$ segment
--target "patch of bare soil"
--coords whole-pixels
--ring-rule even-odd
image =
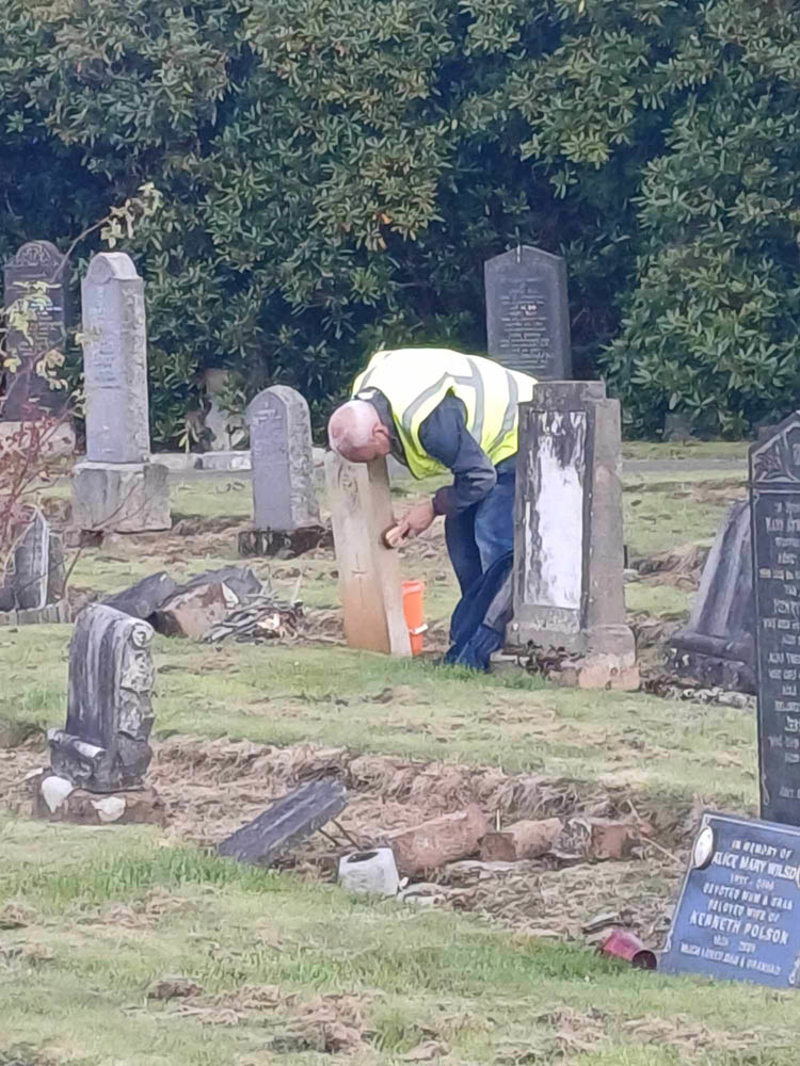
[[[514,863],[456,862],[430,875],[436,886],[429,894],[439,902],[485,915],[528,935],[580,938],[582,927],[600,912],[636,930],[649,943],[657,942],[668,924],[669,910],[699,810],[661,806],[626,787],[590,786],[534,774],[507,775],[497,768],[413,761],[397,757],[355,754],[345,749],[304,745],[280,748],[246,742],[175,737],[158,745],[148,780],[167,804],[169,836],[210,848],[299,784],[323,777],[334,777],[345,783],[351,798],[337,826],[328,826],[328,835],[316,834],[297,847],[278,864],[314,879],[333,879],[341,854],[374,845],[387,831],[412,827],[426,820],[477,804],[494,824],[507,825],[519,819],[557,817],[566,825],[556,850],[538,859]],[[25,747],[0,751],[0,805],[25,814],[31,809],[24,774],[44,764],[45,752],[29,742]],[[591,826],[598,819],[627,821],[642,830],[632,851],[621,861],[594,862],[590,846]],[[138,905],[114,907],[97,919],[133,926],[155,924],[161,911],[178,902],[155,894]]]

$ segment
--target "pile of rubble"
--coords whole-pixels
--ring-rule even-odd
[[[168,636],[182,636],[211,643],[219,643],[229,638],[239,642],[259,643],[275,639],[296,638],[305,628],[305,617],[301,603],[283,601],[265,589],[250,569],[232,566],[199,574],[180,586],[164,571],[148,577],[132,587],[105,600],[105,604],[133,617],[148,621],[156,631]]]

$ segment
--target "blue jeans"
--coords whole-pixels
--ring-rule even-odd
[[[451,647],[443,660],[447,663],[464,665],[479,670],[488,671],[491,654],[503,645],[506,628],[512,613],[512,583],[516,455],[497,465],[497,484],[482,502],[464,512],[446,519],[445,534],[448,551],[461,587],[462,597],[453,615],[451,625]]]
[[[463,596],[500,557],[513,550],[514,534],[514,511],[516,455],[502,461],[497,467],[497,483],[481,502],[466,510],[445,520],[445,537],[448,551]]]

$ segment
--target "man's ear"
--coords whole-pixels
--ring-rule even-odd
[[[372,432],[372,438],[386,443],[390,443],[390,436],[388,428],[380,421],[377,421],[373,427]]]

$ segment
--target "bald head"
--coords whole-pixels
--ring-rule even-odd
[[[376,409],[371,403],[361,400],[352,400],[335,409],[328,423],[328,432],[330,447],[350,462],[368,462],[378,457],[387,455],[390,450],[390,439],[388,430],[381,421]]]

